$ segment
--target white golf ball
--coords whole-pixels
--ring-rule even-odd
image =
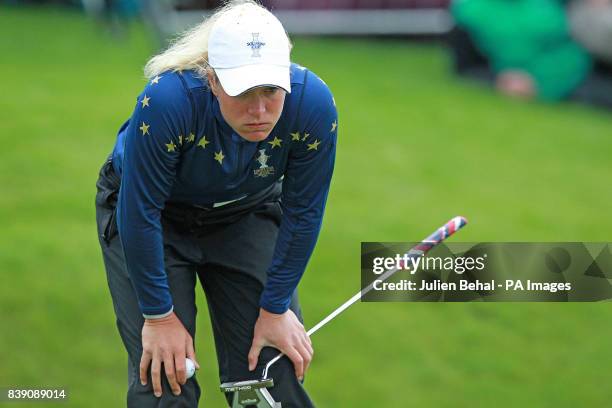
[[[192,377],[195,373],[196,368],[194,363],[191,359],[187,358],[186,359],[186,378],[188,379]]]

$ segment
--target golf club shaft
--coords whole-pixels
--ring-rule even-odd
[[[410,258],[414,258],[421,257],[434,247],[452,235],[458,230],[467,224],[467,219],[458,215],[449,221],[405,254]],[[310,336],[353,304],[367,293],[373,289],[374,281],[365,288],[361,290],[309,330],[306,333]],[[285,354],[281,353],[270,360],[264,369],[262,376],[263,380],[267,378],[269,368]],[[388,270],[375,281],[383,282],[401,268],[394,268]]]

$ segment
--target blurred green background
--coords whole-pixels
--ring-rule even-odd
[[[464,241],[611,241],[612,114],[572,104],[548,105],[507,100],[488,89],[458,80],[449,73],[447,54],[441,45],[400,41],[295,38],[294,59],[321,75],[334,92],[340,117],[337,164],[322,234],[299,291],[308,328],[360,289],[360,241],[416,241],[455,215],[465,215],[472,223],[453,239]],[[96,174],[112,147],[117,129],[128,116],[144,83],[141,67],[157,48],[142,24],[131,25],[125,39],[112,36],[78,12],[45,8],[0,8],[0,178],[3,189],[0,196],[0,387],[67,387],[69,395],[68,407],[123,407],[127,385],[126,356],[116,329],[94,223],[94,201]],[[501,304],[359,303],[312,338],[317,353],[305,382],[319,407],[610,407],[612,389],[607,385],[612,365],[612,306],[608,303],[576,304]],[[221,407],[215,356],[205,302],[200,292],[197,352],[203,367],[198,376],[204,391],[200,406]]]

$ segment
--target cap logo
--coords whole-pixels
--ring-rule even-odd
[[[252,33],[253,38],[252,41],[248,42],[247,45],[248,46],[252,49],[253,53],[250,57],[261,57],[259,51],[262,47],[266,45],[266,43],[259,41],[259,37],[260,33]]]

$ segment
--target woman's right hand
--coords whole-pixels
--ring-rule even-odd
[[[142,331],[142,341],[143,351],[140,364],[140,378],[142,385],[147,385],[147,373],[150,363],[153,390],[156,397],[160,397],[162,393],[161,378],[161,366],[163,362],[165,373],[173,393],[180,396],[181,391],[180,384],[185,384],[187,380],[186,375],[185,356],[195,362],[196,369],[200,367],[196,359],[192,337],[173,311],[169,316],[159,319],[146,319]]]

